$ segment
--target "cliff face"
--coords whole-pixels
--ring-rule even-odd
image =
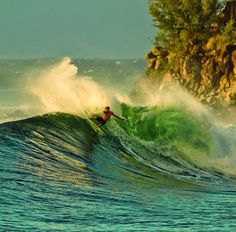
[[[167,78],[184,86],[188,91],[202,102],[215,106],[236,106],[236,27],[234,24],[227,33],[219,29],[217,24],[212,24],[211,35],[209,39],[203,42],[196,38],[189,42],[188,46],[181,55],[171,53],[171,51],[163,51],[161,47],[155,47],[146,55],[147,61],[147,72],[148,76],[157,78],[161,83],[166,82]],[[232,16],[234,16],[234,12],[232,12]]]
[[[170,78],[174,81],[181,84],[202,102],[217,106],[218,105],[222,105],[227,106],[232,105],[236,106],[236,41],[232,44],[227,44],[227,38],[223,35],[215,35],[210,38],[207,43],[202,44],[201,41],[192,41],[182,57],[176,58],[175,54],[168,54],[168,52],[164,52],[157,48],[152,49],[147,55],[147,72],[149,76],[154,76],[164,82],[166,81],[166,78]],[[169,67],[168,63],[173,63]],[[176,63],[172,62],[175,58]],[[232,31],[234,33],[236,39],[236,33]]]

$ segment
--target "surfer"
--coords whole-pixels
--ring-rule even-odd
[[[93,119],[99,122],[100,123],[96,126],[100,128],[102,126],[109,120],[111,116],[115,116],[114,117],[119,119],[121,120],[125,120],[125,119],[118,116],[111,111],[109,106],[107,106],[103,112],[103,117],[97,116],[93,117],[92,119]]]

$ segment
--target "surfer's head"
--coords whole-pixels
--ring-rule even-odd
[[[106,113],[107,112],[110,111],[110,107],[108,106],[106,107],[105,108]]]

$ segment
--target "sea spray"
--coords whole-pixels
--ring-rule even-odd
[[[87,110],[92,110],[96,111],[105,105],[109,105],[110,101],[108,96],[105,90],[102,86],[98,84],[89,77],[78,77],[77,74],[78,69],[75,65],[71,64],[71,60],[69,58],[65,58],[58,64],[56,64],[36,74],[34,79],[29,87],[30,91],[39,98],[40,102],[44,108],[44,112],[53,112],[57,111],[62,112],[66,112],[78,114],[83,114]]]

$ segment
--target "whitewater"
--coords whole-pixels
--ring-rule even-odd
[[[1,70],[0,105],[1,118],[0,135],[0,231],[215,231],[235,231],[236,227],[236,186],[236,128],[233,119],[225,121],[208,107],[201,104],[178,86],[171,86],[169,82],[161,85],[156,81],[140,77],[144,72],[145,63],[139,60],[79,61],[64,58],[56,60],[49,59],[25,61],[0,61]],[[87,120],[91,115],[100,113],[106,105],[111,106],[112,110],[126,119],[125,121],[110,120],[104,127],[105,136],[98,135]]]

